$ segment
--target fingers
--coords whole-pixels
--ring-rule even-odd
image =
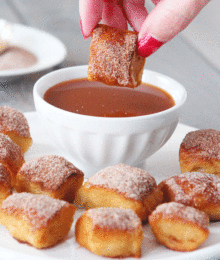
[[[124,15],[122,4],[123,0],[79,0],[79,9],[81,20],[80,24],[82,33],[85,39],[89,37],[91,34],[96,25],[102,20],[102,23],[107,25],[121,29],[127,29],[127,21]]]
[[[126,13],[127,18],[130,24],[134,29],[135,31],[139,32],[142,25],[146,18],[148,14],[144,4],[145,4],[145,0],[125,0],[124,3],[124,9]]]
[[[84,37],[85,38],[89,37],[95,27],[100,21],[102,19],[103,1],[104,0],[79,0],[79,11],[81,20],[80,22],[81,26],[81,30]]]
[[[127,29],[127,21],[124,15],[123,11],[123,7],[122,0],[118,1],[119,0],[104,0],[103,10],[102,15],[102,23],[107,25],[110,26],[115,27],[119,29]]]
[[[138,49],[140,54],[145,57],[146,57],[155,52],[158,48],[171,39],[181,31],[187,27],[187,26],[195,17],[210,0],[161,0],[158,4],[158,0],[153,0],[157,5],[148,16],[144,22],[140,30],[139,35]]]

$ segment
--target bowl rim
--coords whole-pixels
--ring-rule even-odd
[[[187,92],[184,86],[180,83],[174,79],[170,77],[160,73],[151,70],[145,69],[144,70],[143,74],[144,76],[144,72],[151,73],[158,77],[161,77],[176,83],[178,87],[181,91],[182,95],[179,102],[177,103],[172,107],[163,111],[152,114],[138,116],[128,117],[105,117],[86,115],[76,113],[67,111],[56,107],[52,105],[44,100],[42,95],[39,92],[39,88],[41,84],[46,78],[51,77],[54,75],[58,75],[58,74],[62,75],[62,72],[75,69],[86,69],[87,72],[88,65],[81,65],[79,66],[75,66],[64,68],[59,69],[46,74],[36,81],[33,88],[33,93],[35,105],[35,109],[36,107],[36,103],[35,99],[36,99],[46,106],[51,110],[65,116],[78,118],[83,119],[94,122],[97,121],[110,122],[114,123],[112,122],[122,121],[120,122],[130,121],[134,122],[145,119],[154,119],[168,115],[175,111],[177,111],[185,102],[187,98]],[[53,86],[54,85],[50,86],[44,91],[43,95],[49,88]],[[164,91],[168,92],[173,98],[173,95],[166,90]],[[156,87],[163,89],[162,87],[158,86]],[[60,81],[55,84],[57,84],[63,81]],[[148,82],[142,81],[146,84]],[[77,77],[73,77],[74,80]],[[70,80],[72,79],[68,79],[66,80]],[[83,77],[78,77],[81,78]]]

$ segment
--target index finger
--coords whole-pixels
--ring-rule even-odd
[[[79,10],[81,21],[81,27],[83,34],[85,37],[89,37],[96,25],[99,23],[102,18],[103,2],[103,0],[79,0]]]
[[[148,14],[148,13],[145,7],[145,0],[124,0],[124,5],[123,5],[127,18],[127,19],[132,27],[133,27],[135,31],[139,32],[142,25],[146,18]]]

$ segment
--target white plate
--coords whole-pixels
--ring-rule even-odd
[[[27,68],[20,69],[4,70],[0,70],[0,77],[8,77],[19,76],[27,74],[34,73],[48,69],[49,69],[63,62],[65,58],[67,53],[66,48],[62,42],[51,34],[45,32],[32,27],[30,27],[18,24],[13,24],[13,28],[14,34],[13,38],[10,42],[10,44],[23,48],[29,51],[35,55],[37,59],[36,64]]]
[[[0,226],[0,236],[1,240],[0,245],[1,259],[12,259],[21,260],[25,259],[34,260],[56,260],[60,259],[67,260],[87,260],[110,259],[97,256],[84,248],[79,246],[75,241],[74,234],[74,223],[71,230],[71,231],[65,240],[52,248],[48,249],[39,250],[25,244],[22,244],[12,238],[8,231],[2,226]],[[183,253],[170,250],[157,243],[148,224],[144,228],[144,239],[142,247],[142,255],[141,259],[146,260],[190,260],[194,259],[198,260],[209,259],[213,257],[220,257],[220,222],[210,224],[210,235],[206,242],[198,249],[192,252]],[[165,146],[153,156],[147,160],[146,164],[143,166],[147,171],[153,175],[158,182],[170,176],[180,173],[178,159],[178,154],[179,146],[186,133],[196,129],[185,125],[179,124],[174,134]],[[55,154],[65,156],[51,142],[41,125],[36,113],[25,113],[29,123],[33,140],[33,145],[27,154],[25,159],[28,160],[33,157],[45,154]],[[75,216],[75,220],[80,216],[81,212],[77,211]],[[127,258],[130,259],[137,259],[135,258]]]

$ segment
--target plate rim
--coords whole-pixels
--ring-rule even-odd
[[[25,25],[17,23],[13,23],[13,27],[17,30],[25,31],[29,33],[33,33],[36,32],[38,36],[39,35],[43,35],[43,36],[48,38],[48,40],[52,41],[58,45],[60,49],[56,50],[59,51],[60,55],[59,59],[56,60],[52,63],[44,64],[39,67],[35,65],[31,66],[32,67],[18,69],[6,70],[0,70],[0,77],[5,78],[10,77],[19,76],[37,73],[54,67],[62,63],[65,59],[67,55],[67,49],[63,42],[52,34],[47,32],[47,31],[42,30],[35,27]],[[16,38],[15,41],[12,45],[16,45]],[[37,57],[36,53],[32,53],[35,54]],[[18,41],[18,45],[19,47],[19,43]]]

